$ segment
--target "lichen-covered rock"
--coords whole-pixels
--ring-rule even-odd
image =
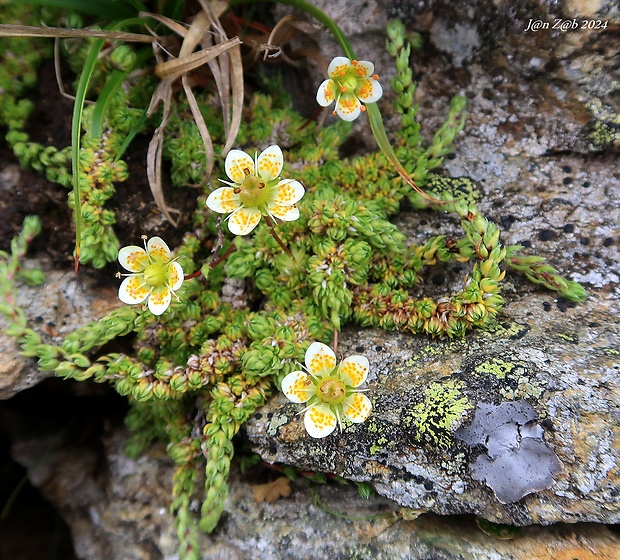
[[[509,305],[494,332],[470,334],[463,340],[438,340],[372,331],[347,332],[341,341],[340,352],[363,354],[370,359],[369,395],[373,403],[373,414],[366,423],[345,428],[344,432],[316,441],[306,434],[298,414],[301,405],[289,404],[283,396],[275,399],[251,421],[247,432],[266,461],[292,464],[306,470],[328,472],[360,481],[370,481],[380,493],[404,506],[444,514],[473,513],[493,522],[519,524],[589,521],[620,523],[620,480],[617,469],[620,459],[618,421],[620,414],[620,381],[617,370],[620,351],[620,333],[611,302],[594,296],[587,304],[562,311],[555,306],[547,312],[539,295],[524,298]],[[550,489],[534,493],[512,504],[503,505],[486,485],[473,479],[470,463],[485,451],[454,437],[457,428],[471,424],[477,403],[515,402],[526,400],[533,408],[544,431],[542,440],[558,457],[562,467]],[[450,389],[438,393],[439,386]]]
[[[214,535],[201,537],[201,560],[304,560],[310,558],[381,560],[428,560],[435,557],[444,560],[482,560],[498,558],[517,560],[572,558],[583,560],[616,560],[620,537],[603,526],[581,525],[554,528],[528,527],[516,532],[507,532],[514,540],[500,540],[494,535],[503,532],[502,527],[485,527],[486,534],[478,529],[472,519],[461,517],[418,516],[418,512],[399,508],[381,496],[363,500],[354,488],[333,483],[315,486],[302,480],[292,483],[292,496],[269,503],[258,503],[254,497],[255,484],[234,470],[224,518]],[[50,452],[47,438],[23,439],[12,448],[14,456],[31,469],[31,479],[56,506],[70,525],[78,557],[87,560],[124,560],[179,559],[173,520],[168,510],[173,466],[161,446],[153,446],[138,460],[129,459],[123,451],[127,436],[125,430],[108,426],[100,442],[91,439],[88,446],[67,442]],[[45,462],[39,460],[42,453],[48,454]]]

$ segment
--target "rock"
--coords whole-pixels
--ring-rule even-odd
[[[20,283],[17,300],[33,327],[44,336],[44,340],[52,344],[59,344],[67,335],[86,323],[100,318],[120,305],[116,292],[109,288],[103,289],[97,287],[94,280],[83,275],[76,277],[70,269],[64,271],[50,270],[49,263],[44,259],[27,260],[25,266],[31,268],[40,268],[46,272],[46,282],[44,286],[31,287]],[[19,355],[20,349],[15,339],[2,333],[0,337],[0,354],[3,358],[0,363],[0,400],[9,398],[21,391],[30,388],[54,373],[38,371],[35,360],[24,358]],[[0,316],[0,331],[4,329],[7,323],[3,316]]]
[[[374,331],[349,331],[341,339],[340,354],[363,354],[370,360],[369,395],[373,403],[373,414],[366,423],[346,428],[343,434],[334,434],[323,440],[314,440],[305,433],[299,411],[303,406],[291,404],[282,396],[274,399],[252,419],[247,430],[257,452],[267,461],[295,465],[304,470],[327,472],[355,480],[371,482],[378,492],[407,507],[443,514],[473,513],[496,523],[523,524],[587,521],[620,523],[620,480],[615,466],[620,464],[617,423],[620,407],[617,367],[620,350],[620,330],[613,318],[611,301],[594,297],[587,304],[561,311],[557,307],[545,312],[540,295],[525,297],[509,305],[495,332],[470,334],[463,340],[438,340]],[[457,427],[470,425],[477,403],[498,403],[523,399],[532,405],[544,430],[544,442],[558,457],[563,468],[552,487],[509,505],[501,504],[485,484],[473,480],[470,465],[482,452],[453,437]]]
[[[257,485],[234,469],[224,517],[215,534],[201,537],[201,559],[206,560],[303,560],[309,558],[402,560],[475,560],[501,558],[516,560],[546,559],[615,560],[620,542],[620,536],[599,525],[577,525],[552,528],[527,527],[511,535],[514,540],[500,540],[479,530],[471,518],[463,517],[418,516],[418,511],[396,509],[393,503],[377,496],[364,501],[353,487],[335,484],[315,485],[299,480],[292,484],[293,496],[270,503],[258,503],[252,496]],[[49,442],[43,438],[24,440],[13,447],[14,456],[31,469],[31,479],[58,508],[71,527],[77,556],[84,559],[129,560],[178,559],[174,523],[168,511],[173,467],[161,445],[152,446],[139,460],[128,459],[123,450],[128,434],[121,428],[108,424],[97,446],[97,438],[90,438],[91,446],[77,446],[69,442],[49,452]],[[39,458],[46,450],[49,455],[43,464]],[[266,475],[262,478],[276,479],[280,474]]]

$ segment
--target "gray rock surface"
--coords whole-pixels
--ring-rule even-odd
[[[494,522],[519,524],[589,521],[620,523],[618,424],[620,413],[620,393],[618,389],[618,363],[620,331],[608,301],[594,296],[588,304],[561,311],[556,307],[545,312],[540,295],[536,294],[511,302],[495,333],[472,333],[463,340],[430,340],[422,336],[395,335],[379,331],[348,332],[341,340],[341,355],[362,354],[370,359],[369,394],[375,410],[368,421],[322,440],[314,440],[305,433],[299,411],[302,405],[294,405],[281,396],[273,400],[251,421],[247,432],[266,461],[293,464],[305,470],[328,472],[361,481],[370,481],[380,493],[404,506],[446,514],[472,513]],[[516,503],[503,505],[485,484],[473,480],[470,465],[482,452],[453,437],[457,427],[470,424],[477,403],[524,400],[532,404],[544,429],[544,441],[556,453],[563,467],[550,489],[528,495]]]
[[[601,525],[561,525],[550,528],[528,527],[512,535],[513,540],[500,540],[479,530],[470,517],[417,516],[418,512],[396,508],[394,503],[381,498],[361,499],[354,488],[333,484],[317,486],[299,480],[292,484],[292,496],[270,504],[256,502],[253,496],[256,484],[233,470],[225,515],[215,535],[201,537],[201,559],[208,560],[349,560],[355,558],[366,560],[496,560],[545,560],[549,559],[616,560],[620,544],[620,536]],[[178,560],[177,545],[172,518],[168,512],[172,466],[162,447],[153,445],[139,460],[128,459],[123,452],[127,434],[121,428],[108,428],[101,441],[105,463],[101,463],[102,451],[94,446],[67,445],[50,453],[48,439],[25,439],[13,447],[14,456],[23,464],[32,468],[31,479],[58,508],[72,528],[78,557],[86,559],[127,560]],[[38,460],[43,452],[49,455],[44,463]]]
[[[45,259],[29,260],[26,266],[30,268],[40,268],[47,271],[45,288],[28,286],[23,284],[19,287],[17,301],[31,321],[31,325],[40,332],[48,343],[57,344],[77,328],[106,314],[119,305],[115,290],[95,288],[92,280],[81,275],[76,277],[70,269],[63,271],[49,270],[49,264]],[[22,357],[19,353],[19,347],[14,338],[8,336],[3,333],[6,323],[4,317],[0,315],[0,354],[3,358],[0,362],[0,400],[7,399],[18,393],[35,385],[54,374],[49,372],[41,372],[36,366],[36,361]]]

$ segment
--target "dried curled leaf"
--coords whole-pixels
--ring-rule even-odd
[[[220,95],[227,137],[224,153],[229,150],[240,127],[243,96],[243,70],[241,66],[239,46],[241,42],[238,37],[228,39],[218,20],[220,9],[214,11],[208,3],[201,2],[203,9],[194,18],[188,30],[180,24],[159,15],[149,15],[172,30],[183,38],[178,57],[163,61],[157,51],[158,62],[154,72],[161,80],[153,95],[148,111],[149,116],[163,103],[163,114],[161,123],[154,133],[147,152],[147,176],[153,197],[159,209],[172,224],[177,225],[170,212],[176,211],[168,207],[163,194],[161,164],[164,133],[172,106],[173,83],[180,79],[205,149],[206,181],[210,175],[214,164],[214,152],[211,137],[192,90],[189,73],[206,64],[210,67]],[[233,110],[229,120],[231,90],[233,99]],[[213,44],[212,39],[213,31],[219,40]],[[201,48],[194,52],[195,47]]]
[[[254,487],[253,496],[254,500],[258,503],[266,502],[271,503],[282,497],[287,497],[291,495],[292,491],[290,484],[290,480],[286,477],[280,477],[272,482]]]

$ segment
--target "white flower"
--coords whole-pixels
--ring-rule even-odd
[[[283,153],[277,145],[271,145],[253,160],[248,154],[240,150],[230,150],[225,161],[225,170],[231,182],[220,180],[231,186],[219,188],[210,194],[205,204],[212,210],[219,213],[229,213],[228,222],[230,231],[235,235],[245,235],[250,233],[258,224],[262,215],[286,221],[292,221],[299,218],[299,211],[295,204],[304,196],[304,188],[298,181],[289,179],[279,180],[283,165]]]
[[[315,438],[325,437],[333,432],[337,423],[342,427],[342,415],[355,423],[360,423],[367,419],[370,414],[372,407],[371,401],[356,388],[366,380],[369,369],[368,359],[363,356],[354,355],[344,359],[336,368],[336,356],[330,347],[318,342],[313,342],[305,353],[305,365],[308,373],[301,371],[290,372],[282,381],[282,391],[289,400],[296,403],[309,403],[305,411],[304,424],[309,435]]]
[[[320,85],[316,96],[317,102],[325,108],[335,101],[336,105],[335,114],[346,121],[354,121],[365,108],[362,103],[370,103],[378,101],[384,93],[377,76],[374,72],[373,62],[352,60],[345,57],[335,57],[328,67],[329,78]]]
[[[172,293],[180,288],[184,279],[184,274],[181,266],[172,259],[170,251],[166,243],[160,237],[152,237],[145,245],[145,249],[137,246],[128,246],[121,249],[118,256],[119,263],[127,270],[131,272],[123,281],[119,289],[119,298],[123,303],[132,304],[140,303],[148,298],[148,308],[155,315],[161,315],[170,305]]]

